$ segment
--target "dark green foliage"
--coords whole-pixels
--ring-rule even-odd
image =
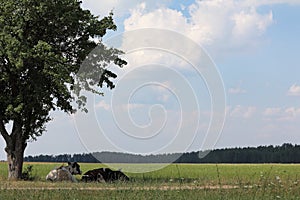
[[[280,146],[271,146],[273,145],[265,146],[254,147],[234,148],[229,148],[225,149],[215,150],[211,152],[204,158],[200,160],[200,162],[215,163],[300,163],[300,145],[294,145],[286,143]]]

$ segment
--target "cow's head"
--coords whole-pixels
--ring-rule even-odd
[[[80,165],[76,162],[68,162],[68,166],[66,168],[72,175],[81,174]]]

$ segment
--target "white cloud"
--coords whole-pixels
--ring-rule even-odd
[[[244,118],[249,118],[253,116],[256,112],[257,108],[253,106],[249,107],[248,107],[246,111],[243,115]]]
[[[124,23],[125,30],[132,30],[140,28],[157,28],[170,29],[181,33],[189,37],[200,44],[205,45],[233,47],[238,48],[245,45],[250,45],[256,42],[266,30],[273,22],[273,16],[271,11],[266,14],[257,12],[256,7],[247,5],[235,0],[213,0],[211,1],[197,1],[189,7],[190,18],[183,15],[181,11],[174,10],[167,8],[160,8],[149,12],[145,11],[148,4],[142,4],[131,11],[131,15]]]
[[[95,15],[99,15],[102,16],[107,15],[110,10],[113,10],[116,15],[118,16],[122,16],[128,14],[129,10],[134,9],[137,5],[141,3],[139,0],[132,0],[128,1],[122,0],[106,0],[102,1],[90,0],[83,0],[82,6],[86,9],[90,9]],[[293,5],[296,4],[300,4],[300,0],[244,0],[239,2],[235,1],[244,6],[253,6],[257,7],[258,6],[278,4],[289,4]],[[154,9],[161,7],[167,7],[171,2],[172,4],[172,0],[144,0],[143,3],[147,3],[147,9],[149,12]],[[221,2],[220,0],[216,0],[208,1],[206,0],[207,4],[212,5],[214,5]],[[232,0],[228,0],[226,4],[232,4]],[[182,10],[186,9],[186,6],[181,5]]]
[[[229,115],[229,116],[234,117],[239,117],[243,115],[242,113],[244,112],[242,111],[243,109],[241,105],[238,105],[236,106],[227,112],[231,113]]]
[[[253,116],[256,112],[257,108],[253,106],[244,106],[238,105],[232,108],[232,109],[227,112],[229,112],[229,116],[231,117],[240,118],[249,118]]]
[[[102,100],[96,104],[95,107],[97,109],[101,109],[99,108],[106,110],[110,110],[111,106],[110,108],[110,105],[103,100]]]
[[[278,116],[282,109],[280,108],[267,108],[263,111],[263,115],[268,117],[277,116]]]
[[[209,1],[197,1],[188,8],[189,18],[183,12],[165,7],[153,9],[147,9],[150,3],[144,2],[138,5],[130,11],[130,17],[124,20],[124,31],[128,31],[146,28],[151,28],[166,29],[178,32],[191,39],[197,43],[206,47],[210,47],[210,53],[215,55],[229,52],[244,49],[249,50],[249,47],[256,46],[267,29],[273,22],[272,11],[266,14],[257,12],[255,7],[244,6],[240,1],[231,0],[213,0]],[[140,49],[125,55],[130,67],[139,66],[145,63],[158,63],[174,67],[180,67],[187,70],[188,64],[177,56],[164,51],[144,49]],[[124,38],[121,49],[133,49],[140,40],[131,40]],[[189,47],[182,46],[182,42],[178,42],[174,38],[174,43],[170,44],[173,49],[188,49]],[[157,41],[164,41],[172,36],[166,35],[156,36]],[[193,52],[189,52],[190,59],[200,60],[199,56],[193,59]],[[141,34],[135,37],[143,37]],[[142,42],[147,43],[147,41]]]
[[[210,45],[222,47],[230,48],[239,48],[244,46],[248,46],[254,42],[256,43],[260,36],[264,33],[268,26],[273,23],[273,17],[271,12],[268,14],[261,14],[257,12],[255,7],[243,4],[239,1],[231,0],[213,0],[211,1],[198,1],[190,7],[191,19],[191,23],[196,31],[191,31],[189,35],[191,38],[204,45]],[[200,35],[206,35],[206,40],[201,39]]]
[[[292,107],[285,108],[281,108],[277,107],[278,108],[266,108],[262,113],[265,118],[263,119],[270,121],[275,121],[279,122],[288,121],[293,121],[299,118],[300,116],[300,108]]]
[[[273,15],[271,11],[266,15],[262,15],[258,13],[254,7],[250,7],[249,11],[243,10],[238,13],[237,13],[232,16],[232,20],[234,21],[234,27],[232,31],[233,36],[238,39],[241,40],[245,40],[253,35],[259,35],[263,34],[266,30],[268,26],[270,26],[273,22]]]
[[[246,90],[239,87],[235,87],[237,88],[229,88],[228,92],[230,93],[228,94],[245,94],[247,91]]]
[[[296,118],[300,117],[300,108],[290,107],[288,109],[287,107],[284,111],[283,116],[279,119],[284,121],[286,120],[288,121],[290,120],[294,120]]]
[[[175,30],[180,30],[181,34],[188,31],[184,29],[189,29],[189,26],[187,20],[180,11],[173,10],[168,8],[159,8],[152,11],[148,12],[146,8],[146,4],[142,3],[131,11],[131,16],[124,21],[124,30],[127,31],[146,28],[151,28]],[[158,49],[150,50],[152,49],[140,49],[139,51],[131,52],[127,57],[129,65],[134,67],[146,63],[146,64],[153,63],[158,63],[162,64],[166,66],[182,66],[187,64],[181,59],[171,53],[165,51],[163,50],[167,48],[162,46],[162,50]],[[139,33],[135,38],[129,41],[127,37],[123,40],[122,49],[132,49],[131,46],[136,46],[135,44],[142,41],[135,39],[137,37],[143,38],[143,33]],[[183,48],[182,43],[174,41],[174,44],[168,44],[175,47],[175,49]],[[159,37],[156,37],[157,41],[164,40],[166,39],[163,39],[171,36],[162,33]],[[151,41],[143,41],[146,47],[148,45],[150,46],[152,45]]]
[[[289,95],[287,96],[300,96],[300,86],[295,84],[293,84],[289,89],[287,94]]]
[[[129,18],[124,21],[125,29],[125,31],[132,30],[140,28],[163,28],[180,31],[186,27],[181,25],[188,25],[187,20],[180,11],[173,10],[168,8],[160,8],[150,12],[145,12],[146,5],[143,3],[138,6],[137,9],[132,10],[131,15]]]
[[[82,4],[83,8],[91,10],[93,14],[103,16],[107,15],[112,9],[114,13],[117,17],[121,17],[127,14],[128,14],[129,10],[135,8],[137,4],[138,5],[142,2],[138,0],[132,0],[128,1],[122,0],[101,0],[103,1],[97,0],[99,1],[93,0],[83,0]],[[148,4],[148,5],[147,9],[151,10],[158,7],[162,6],[167,5],[172,1],[170,0],[144,0],[143,2]]]
[[[300,1],[298,0],[244,0],[243,4],[250,6],[260,6],[267,5],[282,4],[286,4],[295,5],[300,4]]]

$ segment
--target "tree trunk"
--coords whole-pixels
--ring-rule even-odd
[[[22,176],[23,161],[24,153],[26,146],[27,146],[25,141],[23,140],[21,131],[12,137],[11,136],[8,143],[7,141],[7,145],[5,149],[5,150],[7,154],[8,170],[8,180],[20,180]]]
[[[0,133],[3,137],[6,143],[6,147],[5,150],[7,154],[8,172],[8,180],[19,180],[22,178],[23,158],[25,149],[27,145],[27,138],[23,132],[22,125],[22,121],[19,117],[13,121],[13,125],[11,134],[9,134],[5,128],[5,123],[4,125],[3,119],[0,114]]]
[[[13,151],[11,152],[13,153],[7,153],[8,171],[8,180],[20,180],[22,176],[23,161],[24,151],[24,150],[17,148],[17,150]]]

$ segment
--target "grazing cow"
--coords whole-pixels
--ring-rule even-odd
[[[68,181],[77,182],[77,181],[73,175],[80,174],[81,174],[81,172],[79,164],[76,162],[70,163],[72,162],[68,162],[68,166],[63,166],[63,165],[50,171],[48,175],[46,176],[46,180],[55,181]]]
[[[97,168],[99,169],[95,169],[87,171],[82,177],[82,181],[89,182],[97,181],[98,182],[106,182],[125,181],[129,181],[129,179],[124,173],[119,170],[115,171],[108,168]]]

